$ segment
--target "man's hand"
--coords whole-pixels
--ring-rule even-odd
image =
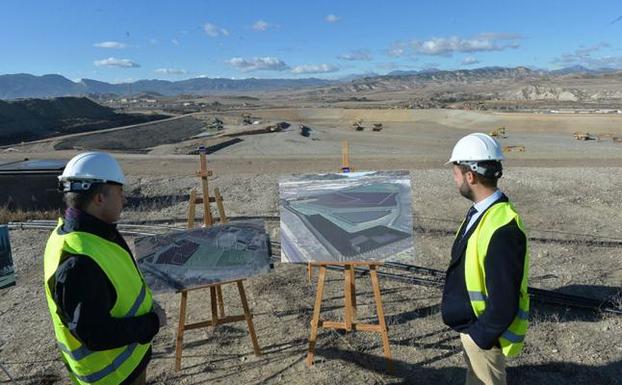
[[[153,303],[152,312],[156,313],[156,316],[157,314],[159,320],[160,328],[162,328],[167,325],[166,313],[164,309],[158,303],[154,301]]]

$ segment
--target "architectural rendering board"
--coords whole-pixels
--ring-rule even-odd
[[[374,171],[369,172],[339,173],[291,176],[281,180],[279,186],[280,193],[281,235],[281,262],[299,263],[314,262],[346,262],[385,261],[412,262],[414,256],[410,174],[406,171]]]
[[[232,223],[140,238],[135,241],[135,246],[138,265],[150,288],[154,291],[174,291],[231,280],[246,278],[261,273],[267,272],[271,269],[270,258],[270,242],[262,220]]]
[[[12,259],[11,250],[9,239],[8,227],[6,226],[0,226],[0,289],[8,287],[15,285],[15,281],[14,268]]]

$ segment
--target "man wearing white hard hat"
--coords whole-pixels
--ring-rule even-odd
[[[138,269],[128,246],[116,228],[115,222],[119,219],[124,202],[123,189],[125,177],[117,161],[107,153],[89,152],[79,154],[69,161],[59,179],[59,188],[65,194],[66,212],[47,242],[44,259],[45,292],[59,349],[73,382],[79,384],[117,385],[122,384],[145,384],[146,369],[151,357],[151,342],[165,319],[162,311],[152,301],[151,292]]]
[[[455,146],[448,164],[452,164],[454,180],[461,195],[473,203],[457,233],[452,247],[450,264],[447,271],[442,303],[442,315],[444,323],[460,334],[467,369],[466,384],[506,384],[505,358],[520,354],[528,327],[529,299],[527,292],[528,262],[529,257],[524,226],[517,212],[506,196],[497,187],[498,180],[503,174],[502,162],[504,157],[498,141],[485,134],[475,133],[466,136],[459,140]]]

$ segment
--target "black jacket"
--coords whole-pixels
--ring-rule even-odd
[[[107,276],[94,260],[87,256],[66,253],[61,256],[61,261],[52,280],[48,284],[54,300],[59,310],[60,317],[75,337],[83,343],[89,350],[96,351],[107,350],[135,343],[145,344],[151,341],[159,329],[159,321],[157,315],[152,312],[140,316],[124,318],[111,317],[110,312],[116,301],[116,291]],[[66,212],[64,225],[58,230],[62,235],[74,231],[88,232],[120,245],[131,255],[130,249],[114,225],[108,224],[84,212],[69,208]],[[130,384],[144,371],[151,358],[151,348],[134,371],[122,384]]]
[[[447,270],[442,302],[442,315],[444,323],[459,332],[469,334],[476,344],[483,349],[489,349],[495,346],[499,346],[498,339],[509,326],[516,315],[518,307],[520,288],[523,273],[526,250],[526,237],[514,220],[497,230],[493,235],[490,242],[485,260],[486,278],[486,286],[488,295],[485,312],[478,318],[472,310],[466,286],[465,275],[465,255],[468,239],[483,217],[483,213],[471,227],[464,237],[457,237],[452,248],[452,259]],[[494,203],[507,202],[508,198],[504,195]]]

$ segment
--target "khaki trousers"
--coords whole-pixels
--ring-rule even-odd
[[[460,333],[460,338],[462,343],[464,356],[467,366],[466,385],[506,385],[505,357],[500,348],[494,347],[489,350],[483,350],[476,344],[468,334]]]

